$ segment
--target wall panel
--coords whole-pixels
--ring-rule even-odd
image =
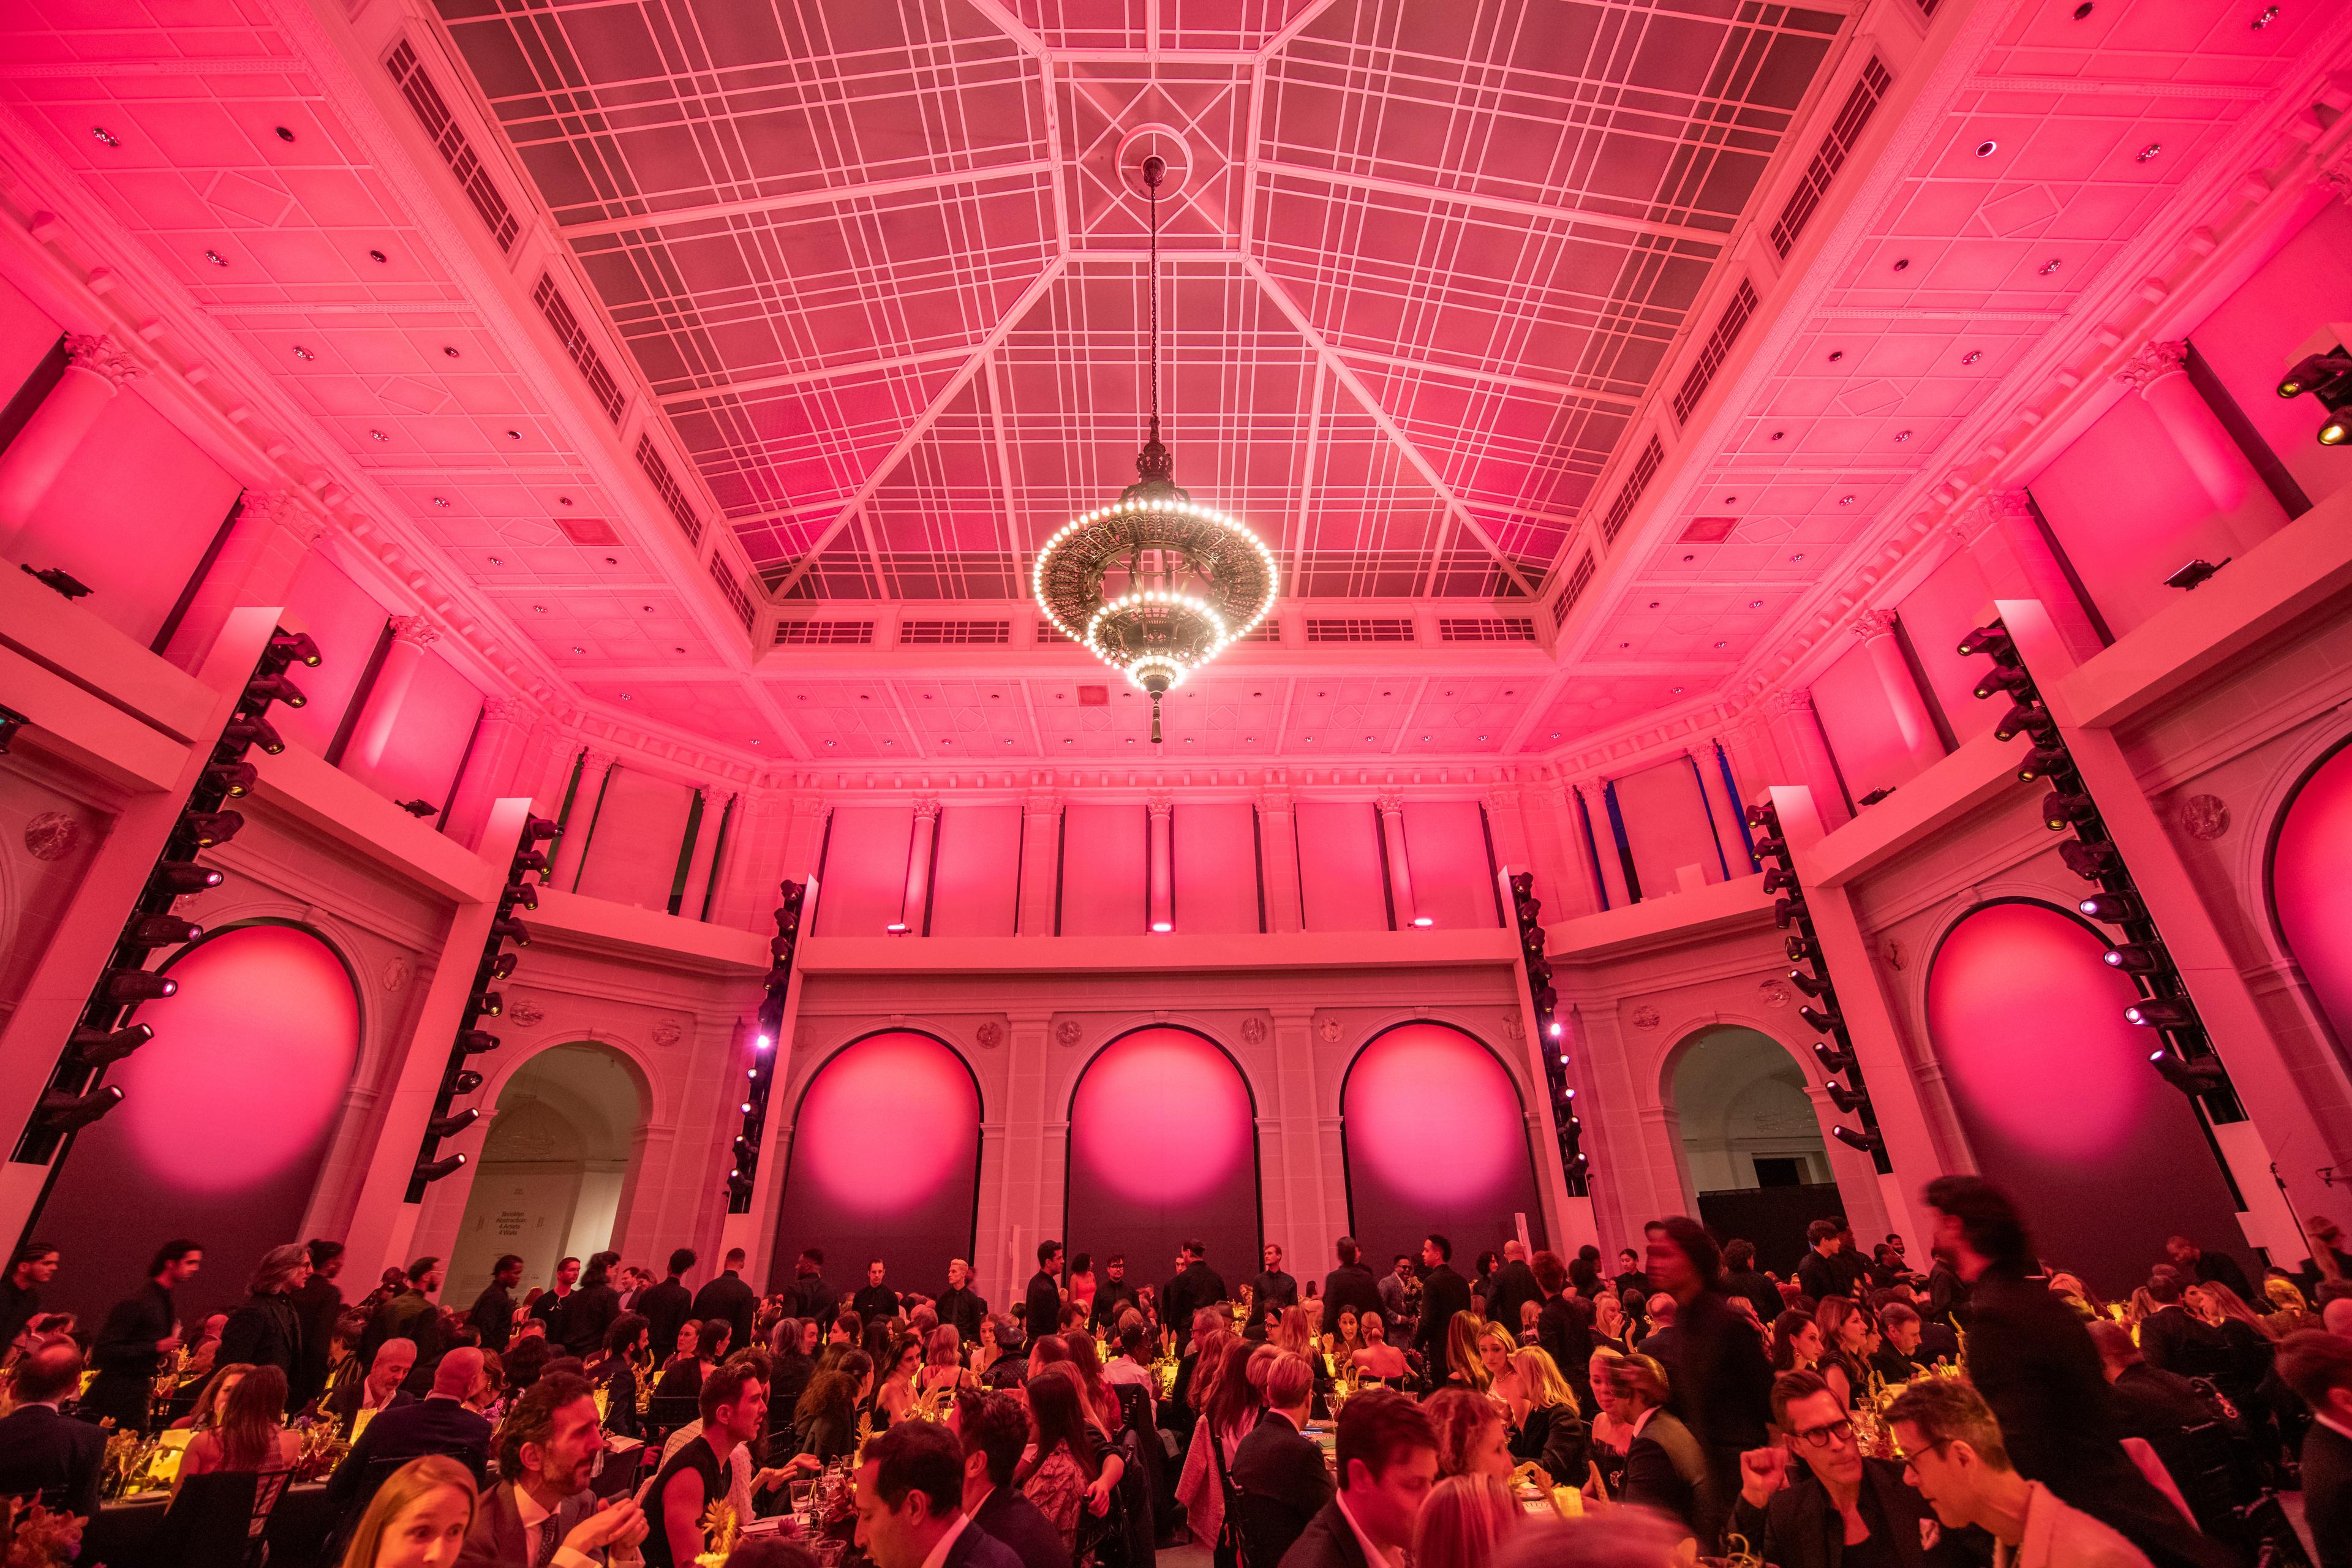
[[[1990,608],[1993,594],[1974,559],[1964,552],[1954,555],[1928,575],[1899,605],[1899,616],[1937,698],[1958,741],[1965,742],[1995,725],[2006,704],[1975,700],[1972,689],[1986,672],[1984,658],[1959,656],[1956,647]]]
[[[1412,802],[1407,803],[1402,818],[1416,912],[1440,929],[1492,929],[1498,925],[1496,900],[1483,811],[1477,802]]]
[[[1388,892],[1381,858],[1381,830],[1374,807],[1369,803],[1300,802],[1294,810],[1306,931],[1391,930]]]
[[[1516,1234],[1513,1215],[1526,1214],[1531,1237],[1540,1247],[1545,1238],[1522,1103],[1510,1074],[1483,1044],[1458,1030],[1433,1024],[1412,1024],[1386,1031],[1363,1048],[1349,1069],[1341,1101],[1351,1231],[1378,1273],[1400,1252],[1417,1254],[1420,1238],[1433,1231],[1449,1237],[1456,1267],[1466,1273],[1478,1250],[1499,1247]]]
[[[1255,933],[1261,930],[1255,815],[1254,806],[1245,802],[1177,805],[1171,823],[1175,929],[1183,933]]]
[[[300,620],[320,649],[321,664],[302,670],[297,681],[309,700],[301,710],[272,709],[270,720],[289,742],[325,755],[359,686],[388,618],[387,611],[320,551],[314,551],[299,568],[286,597],[289,616]]]
[[[824,936],[880,937],[901,917],[913,827],[912,805],[889,806],[835,806],[831,814],[824,854],[815,934]]]
[[[400,702],[398,721],[389,737],[381,758],[372,763],[359,754],[362,748],[354,746],[344,761],[345,771],[394,801],[423,799],[438,810],[448,798],[482,706],[482,695],[452,664],[427,649],[417,662],[411,683]]]
[[[1900,785],[1915,775],[1915,762],[1906,747],[1870,652],[1857,642],[1811,683],[1814,707],[1848,791],[1856,804],[1875,789]]]
[[[5,405],[57,343],[63,329],[9,282],[0,278],[0,405]]]
[[[649,910],[667,910],[686,826],[693,806],[693,792],[684,785],[620,763],[610,773],[594,834],[583,860],[576,889],[583,894]],[[716,832],[716,816],[707,814],[700,831]]]
[[[939,817],[931,888],[929,932],[935,936],[1007,936],[1014,934],[1024,812],[1017,802],[976,805],[952,805],[943,807]]]
[[[1676,891],[1679,867],[1696,864],[1708,883],[1724,879],[1705,802],[1687,761],[1679,757],[1616,780],[1615,788],[1644,899]]]
[[[1091,805],[1073,803],[1064,811],[1060,928],[1062,934],[1080,936],[1139,935],[1146,930],[1147,816],[1143,805]]]
[[[1071,1252],[1088,1251],[1097,1259],[1124,1250],[1132,1280],[1158,1284],[1171,1277],[1177,1247],[1189,1237],[1206,1241],[1211,1265],[1235,1289],[1257,1271],[1260,1223],[1255,1115],[1250,1092],[1236,1066],[1218,1047],[1194,1034],[1173,1028],[1148,1028],[1120,1037],[1096,1056],[1078,1081],[1070,1107],[1069,1164],[1064,1243]]]

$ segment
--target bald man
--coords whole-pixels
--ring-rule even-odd
[[[446,1455],[467,1464],[479,1483],[486,1481],[492,1424],[467,1405],[484,1386],[484,1352],[470,1346],[446,1352],[436,1369],[432,1389],[424,1400],[381,1410],[372,1420],[327,1484],[326,1501],[347,1532],[372,1500],[373,1489],[367,1481],[370,1466],[378,1459],[404,1460],[426,1455]]]

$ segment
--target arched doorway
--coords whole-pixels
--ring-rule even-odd
[[[547,1285],[561,1258],[587,1256],[611,1247],[619,1228],[632,1150],[647,1110],[635,1065],[611,1047],[579,1041],[545,1049],[524,1062],[502,1088],[481,1151],[450,1260],[443,1300],[467,1304],[489,1280],[498,1257],[511,1253],[523,1258],[525,1284]]]
[[[2342,891],[2352,873],[2352,744],[2342,744],[2308,772],[2295,787],[2273,831],[2268,866],[2269,896],[2279,935],[2292,953],[2335,1037],[2339,1053],[2352,1047],[2352,920],[2347,920]]]
[[[1718,1026],[1700,1031],[1683,1043],[1673,1058],[1667,1088],[1677,1122],[1680,1157],[1702,1221],[1725,1238],[1742,1237],[1756,1245],[1763,1266],[1784,1273],[1794,1267],[1803,1253],[1805,1227],[1814,1219],[1844,1212],[1830,1157],[1801,1065],[1778,1040],[1758,1030],[1741,1026]]]
[[[1185,1029],[1160,1026],[1134,1030],[1106,1046],[1081,1072],[1071,1100],[1064,1241],[1070,1253],[1087,1252],[1098,1262],[1116,1252],[1126,1255],[1130,1281],[1159,1284],[1172,1277],[1177,1248],[1187,1239],[1204,1241],[1210,1264],[1234,1289],[1259,1272],[1261,1232],[1255,1102],[1248,1084],[1231,1057],[1204,1037]]]
[[[934,1036],[891,1029],[857,1039],[825,1060],[807,1081],[794,1114],[771,1270],[772,1287],[789,1282],[799,1252],[814,1246],[826,1257],[826,1278],[848,1291],[864,1283],[868,1261],[883,1259],[897,1288],[936,1290],[951,1258],[971,1258],[974,1240],[982,1102],[977,1082],[963,1058]]]
[[[1433,1231],[1449,1238],[1464,1270],[1481,1249],[1497,1248],[1517,1235],[1515,1215],[1524,1215],[1536,1247],[1546,1242],[1523,1102],[1517,1084],[1494,1053],[1475,1037],[1449,1026],[1418,1021],[1386,1030],[1366,1044],[1351,1063],[1340,1089],[1341,1128],[1351,1230],[1376,1273],[1384,1273],[1399,1252],[1417,1256],[1420,1239]]]

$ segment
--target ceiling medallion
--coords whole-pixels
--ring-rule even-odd
[[[1113,503],[1072,520],[1046,542],[1034,564],[1032,585],[1041,608],[1062,633],[1087,648],[1151,698],[1151,742],[1161,744],[1160,705],[1163,696],[1260,623],[1272,606],[1279,576],[1273,554],[1244,523],[1195,502],[1172,482],[1172,455],[1160,439],[1159,361],[1158,197],[1168,171],[1162,158],[1150,156],[1141,165],[1151,203],[1150,304],[1150,404],[1148,437],[1137,459],[1139,479]]]

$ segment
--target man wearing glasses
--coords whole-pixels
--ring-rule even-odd
[[[1782,1568],[1891,1568],[1916,1563],[1924,1568],[1958,1568],[1984,1561],[1983,1539],[1971,1530],[1944,1531],[1920,1493],[1906,1483],[1901,1466],[1863,1455],[1845,1408],[1818,1373],[1799,1369],[1780,1374],[1771,1387],[1772,1417],[1785,1445],[1751,1450],[1741,1455],[1741,1490],[1731,1528],[1748,1540],[1749,1552]]]
[[[2027,1480],[2011,1465],[2000,1425],[1978,1391],[1959,1379],[1928,1378],[1910,1385],[1886,1408],[1885,1416],[1910,1479],[1948,1531],[1974,1524],[1995,1537],[1995,1568],[2150,1568],[2149,1559],[2121,1534],[2087,1513],[2068,1507],[2042,1482]],[[2182,1536],[2195,1534],[2188,1519],[2179,1520]]]

